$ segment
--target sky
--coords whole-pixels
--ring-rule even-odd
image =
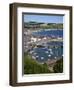
[[[36,15],[32,14],[34,15],[30,14],[25,14],[24,17],[24,22],[28,22],[32,21],[45,23],[63,23],[63,16],[57,15]]]

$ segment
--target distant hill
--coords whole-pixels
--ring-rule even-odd
[[[31,22],[24,22],[24,28],[34,28],[32,29],[36,28],[34,29],[38,28],[47,29],[53,29],[51,28],[58,29],[63,29],[63,23],[49,23],[37,22],[29,21]]]

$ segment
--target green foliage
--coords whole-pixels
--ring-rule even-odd
[[[54,29],[63,29],[63,23],[49,23],[45,25],[41,25],[41,24],[45,24],[46,23],[42,23],[31,21],[32,22],[28,22],[28,24],[27,28],[30,28],[30,24],[32,24],[33,27],[33,24],[35,24],[40,25],[36,27],[38,28],[47,29],[51,28],[50,29],[56,28]],[[31,27],[31,28],[32,28],[32,27]]]
[[[45,26],[40,26],[40,28],[47,29],[51,28],[50,29],[56,28],[54,29],[63,29],[63,24],[49,24]]]
[[[46,63],[42,64],[38,63],[37,61],[32,59],[30,55],[25,54],[24,59],[24,74],[33,74],[46,73],[50,73],[50,72]]]
[[[53,68],[55,74],[56,73],[62,73],[63,71],[63,58],[61,58],[61,59],[57,61]]]

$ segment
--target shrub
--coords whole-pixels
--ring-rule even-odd
[[[33,74],[46,73],[50,73],[49,69],[48,68],[47,64],[41,64],[35,60],[31,58],[31,56],[26,54],[24,57],[24,74]]]
[[[63,58],[61,58],[61,59],[57,61],[53,68],[55,74],[56,73],[62,73],[63,71]]]

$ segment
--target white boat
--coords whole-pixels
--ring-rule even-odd
[[[51,55],[48,55],[48,57],[51,57]]]
[[[36,56],[37,59],[39,56]]]
[[[45,51],[45,53],[50,53],[47,51]]]
[[[41,57],[41,60],[45,58],[43,57]]]

